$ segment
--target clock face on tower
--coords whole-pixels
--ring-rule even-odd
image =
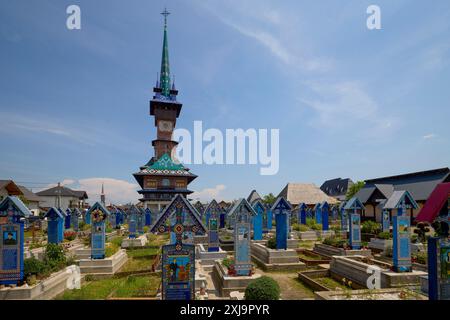
[[[173,127],[173,123],[170,121],[160,120],[158,124],[158,127],[160,131],[164,132],[168,132],[172,131]]]

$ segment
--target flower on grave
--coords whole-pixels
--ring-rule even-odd
[[[97,209],[93,211],[91,215],[92,217],[92,221],[96,223],[100,222],[106,219],[106,214],[102,211],[98,209]]]

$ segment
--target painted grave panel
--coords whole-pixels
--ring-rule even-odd
[[[193,300],[195,297],[195,246],[184,244],[181,248],[174,244],[175,245],[166,245],[162,247],[162,263],[163,267],[162,272],[162,300]]]
[[[24,244],[23,240],[24,232],[24,227],[22,222],[13,222],[0,225],[0,233],[1,237],[0,246],[0,284],[16,284],[22,280],[24,276],[23,269],[23,248]]]

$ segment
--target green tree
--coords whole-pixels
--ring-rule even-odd
[[[347,192],[346,196],[346,200],[347,200],[351,199],[354,195],[364,187],[365,183],[364,181],[357,181],[357,182],[350,186],[350,187]]]
[[[276,197],[271,193],[268,194],[263,197],[263,202],[268,205],[272,206],[275,202],[276,201]]]

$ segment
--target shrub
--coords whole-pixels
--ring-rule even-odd
[[[55,271],[58,270],[66,265],[66,258],[64,250],[62,246],[57,244],[49,243],[46,248],[44,255],[44,263],[48,265],[51,271]]]
[[[49,272],[48,267],[44,262],[39,260],[34,257],[24,259],[24,274],[27,278],[31,276],[31,275],[40,276]]]
[[[347,241],[346,240],[339,237],[333,236],[326,238],[323,241],[324,244],[340,248],[344,247],[344,245]]]
[[[379,234],[378,232],[377,238],[379,239],[383,239],[387,240],[391,239],[391,235],[390,232],[380,232]]]
[[[307,218],[306,223],[307,226],[312,230],[322,230],[322,225],[317,223],[315,220],[316,219],[311,218]]]
[[[263,276],[250,282],[245,291],[245,300],[278,300],[280,296],[280,288],[278,284],[274,279],[267,276]]]
[[[341,225],[339,224],[335,224],[331,225],[330,229],[336,232],[337,233],[341,232]]]
[[[425,252],[419,252],[412,256],[412,258],[418,263],[421,264],[427,264],[427,253]]]
[[[361,226],[361,233],[376,234],[380,233],[381,231],[381,226],[379,223],[372,221],[368,220],[368,221],[363,222]]]
[[[267,247],[270,249],[276,249],[276,237],[273,237],[269,238],[269,239],[267,243]]]
[[[222,260],[222,265],[228,269],[230,266],[234,264],[234,261],[232,259],[226,258]]]

